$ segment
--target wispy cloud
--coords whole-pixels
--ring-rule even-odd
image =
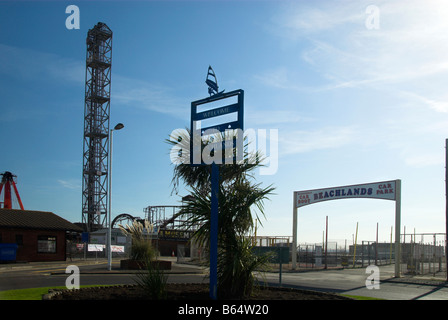
[[[129,77],[118,75],[113,75],[113,81],[114,83],[111,98],[117,103],[136,108],[141,108],[160,113],[166,114],[177,117],[184,118],[189,117],[188,109],[184,107],[185,101],[179,101],[178,99],[172,91],[173,89],[169,87],[161,85],[157,85],[146,81],[134,79]]]
[[[316,130],[308,131],[298,130],[279,135],[279,145],[280,155],[286,155],[302,153],[318,150],[339,148],[354,142],[357,138],[358,134],[358,130],[352,126],[346,127],[328,127]]]
[[[366,9],[371,3],[367,1],[355,2],[343,1],[339,2],[327,1],[309,7],[302,2],[287,5],[282,12],[273,19],[272,26],[273,32],[279,36],[300,45],[299,58],[327,80],[327,84],[320,84],[318,90],[325,90],[341,88],[372,87],[408,84],[417,81],[427,80],[430,76],[448,73],[448,39],[446,32],[448,25],[448,3],[444,1],[432,1],[426,2],[410,0],[408,1],[376,1],[381,23],[379,30],[370,30],[365,27]],[[268,85],[294,88],[288,78],[293,78],[292,69],[279,66],[278,70],[269,77],[259,77]],[[305,89],[301,86],[296,88]]]
[[[74,83],[83,84],[85,77],[85,64],[78,60],[62,57],[58,55],[50,53],[42,52],[26,48],[22,48],[0,44],[0,72],[9,76],[16,77],[20,79],[33,80],[51,79],[56,80],[60,83],[68,82],[71,86]]]
[[[272,19],[275,24],[281,27],[281,31],[277,30],[283,36],[287,37],[291,40],[297,40],[297,38],[306,35],[312,35],[324,31],[332,30],[342,25],[354,23],[363,18],[363,13],[359,9],[359,3],[344,1],[336,3],[332,1],[321,1],[319,2],[313,2],[311,6],[307,2],[289,3],[284,6],[285,10],[285,14],[281,14],[276,16]]]
[[[345,94],[347,102],[344,106],[344,114],[340,114],[331,128],[325,115],[308,112],[311,116],[323,119],[314,119],[315,127],[310,130],[297,131],[292,125],[280,131],[280,154],[287,155],[313,151],[318,149],[343,147],[349,144],[353,147],[366,143],[378,146],[386,146],[399,157],[404,165],[415,167],[440,165],[440,157],[432,153],[426,143],[445,135],[447,122],[439,115],[448,113],[448,97],[445,80],[448,75],[448,19],[448,2],[440,0],[424,1],[413,0],[399,1],[377,0],[374,4],[379,9],[380,29],[366,29],[367,8],[372,1],[326,1],[310,4],[303,2],[287,2],[272,20],[269,29],[282,43],[279,49],[292,56],[261,71],[254,77],[258,82],[269,87],[291,93],[303,98],[328,93],[333,97]],[[353,103],[350,97],[363,98]],[[343,119],[344,126],[337,125]]]
[[[60,187],[61,186],[68,189],[77,190],[81,189],[81,185],[80,180],[73,179],[65,180],[60,179],[56,181],[59,183]]]
[[[406,91],[402,91],[399,93],[405,97],[406,97],[415,101],[418,101],[425,105],[434,111],[441,113],[448,113],[448,95],[444,93],[442,99],[436,99],[425,97],[413,92]]]
[[[292,106],[288,107],[279,103],[278,105],[273,105],[269,108],[254,108],[250,106],[245,106],[245,119],[244,119],[246,126],[265,128],[269,127],[272,128],[277,128],[281,127],[284,128],[288,126],[294,127],[300,124],[307,123],[314,121],[315,120],[307,116],[303,116],[301,109],[296,106]]]
[[[290,76],[286,67],[279,67],[275,69],[266,70],[262,73],[257,74],[253,77],[262,83],[267,86],[281,89],[298,90],[302,88],[295,83],[288,80]]]
[[[58,85],[66,83],[69,85],[77,84],[83,87],[85,79],[85,64],[83,61],[59,56],[55,54],[38,51],[26,48],[20,48],[3,44],[0,44],[0,74],[5,74],[11,77],[15,77],[22,80],[37,81],[44,79],[47,81],[57,81]],[[112,74],[112,83],[111,98],[115,103],[137,108],[142,108],[156,112],[176,116],[183,117],[188,116],[188,110],[180,107],[184,104],[184,101],[178,101],[169,86],[157,85],[150,82],[130,77],[117,74]],[[13,120],[13,114],[8,117]]]

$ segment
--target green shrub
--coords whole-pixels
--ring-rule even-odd
[[[155,300],[166,299],[167,296],[166,291],[166,286],[168,277],[162,269],[158,267],[158,265],[154,264],[149,260],[145,260],[145,267],[143,268],[137,273],[135,281],[149,296],[150,298]]]
[[[132,239],[131,249],[129,257],[131,260],[144,261],[150,261],[154,260],[157,255],[156,249],[154,248],[148,235],[153,232],[153,226],[146,219],[143,224],[136,220],[134,220],[132,224],[125,227],[119,224],[119,227],[125,235],[130,235]]]

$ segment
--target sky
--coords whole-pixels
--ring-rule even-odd
[[[124,212],[144,218],[143,207],[159,205],[178,205],[188,189],[173,193],[170,147],[165,141],[173,130],[189,127],[191,102],[208,96],[206,78],[209,64],[214,70],[221,90],[244,89],[244,128],[268,132],[266,155],[270,157],[270,145],[278,145],[278,155],[273,152],[271,159],[279,165],[273,174],[256,173],[256,182],[276,187],[275,193],[265,203],[265,213],[256,235],[275,236],[292,236],[293,191],[402,179],[401,230],[410,233],[445,233],[445,141],[448,137],[448,95],[446,88],[448,77],[448,2],[435,0],[303,1],[244,0],[240,1],[143,1],[0,1],[0,172],[9,171],[17,176],[17,186],[25,209],[51,211],[72,222],[81,222],[86,33],[98,22],[105,22],[113,32],[110,126],[123,122],[124,129],[113,134],[112,218]],[[352,199],[324,202],[299,209],[298,243],[321,242],[328,215],[328,241],[352,241],[358,224],[357,240],[375,240],[378,223],[379,241],[389,241],[395,218],[393,200]],[[68,5],[79,7],[79,29],[67,29]],[[279,135],[270,139],[270,130],[275,130]]]

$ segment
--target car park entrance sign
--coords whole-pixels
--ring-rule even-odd
[[[396,202],[395,227],[395,276],[399,278],[400,236],[401,204],[401,180],[394,180],[390,181],[386,181],[363,184],[309,190],[299,191],[295,191],[293,195],[293,236],[292,259],[292,266],[295,270],[297,261],[297,232],[298,208],[323,201],[343,199],[354,198],[366,198],[392,200]]]
[[[297,201],[296,206],[300,207],[323,201],[350,198],[373,198],[391,200],[396,200],[396,181],[387,181],[385,182],[381,182],[358,185],[328,188],[303,191],[297,191]]]

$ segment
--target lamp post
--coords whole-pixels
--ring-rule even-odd
[[[120,130],[125,127],[122,123],[118,123],[114,128],[110,130],[109,143],[109,168],[108,179],[109,177],[108,186],[108,193],[109,197],[108,202],[109,203],[108,208],[108,239],[107,243],[108,265],[108,270],[111,271],[112,267],[112,261],[111,238],[111,234],[112,230],[111,221],[111,193],[112,187],[111,189],[112,167],[112,143],[113,131],[116,130]]]

